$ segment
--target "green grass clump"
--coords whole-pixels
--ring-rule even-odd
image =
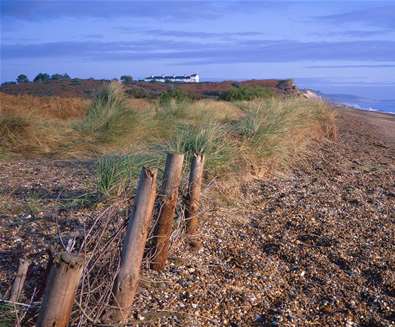
[[[128,109],[121,84],[113,82],[104,87],[99,93],[92,104],[89,108],[83,120],[77,125],[77,129],[84,133],[95,135],[98,140],[108,142],[125,133],[136,123],[136,113],[133,111]]]
[[[153,154],[141,153],[140,154],[126,155],[111,155],[100,158],[97,163],[96,170],[97,188],[99,193],[107,197],[114,195],[119,195],[126,191],[129,188],[135,186],[141,168],[145,166],[154,167],[158,167],[161,159]]]
[[[236,130],[250,150],[249,151],[254,153],[259,156],[267,157],[276,153],[276,155],[282,154],[286,156],[290,153],[290,149],[299,146],[294,142],[299,142],[303,144],[313,137],[314,129],[318,132],[317,127],[320,124],[323,131],[327,134],[325,130],[327,126],[334,126],[334,118],[330,117],[331,113],[326,104],[302,99],[296,99],[281,100],[273,98],[265,101],[259,100],[240,103],[241,108],[245,113],[244,117],[237,122],[236,126]]]
[[[228,91],[223,93],[220,97],[221,100],[230,101],[249,101],[258,98],[270,98],[274,96],[273,91],[269,88],[258,86],[240,86],[236,87],[234,86]]]
[[[287,106],[278,106],[278,101],[264,101],[266,102],[249,103],[246,110],[246,114],[239,122],[238,127],[240,134],[250,140],[257,145],[264,143],[267,138],[276,135],[286,132],[288,112],[291,108]]]
[[[234,151],[234,145],[229,136],[228,128],[226,125],[214,122],[209,122],[199,126],[183,125],[178,125],[175,134],[166,145],[167,151],[181,153],[185,153],[187,163],[195,153],[204,154],[206,158],[206,164],[207,170],[213,173],[217,172],[223,168],[228,164],[232,154]]]

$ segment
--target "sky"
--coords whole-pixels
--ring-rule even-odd
[[[159,0],[155,1],[39,0],[1,0],[1,82],[15,80],[17,75],[23,73],[32,78],[40,72],[55,73],[68,73],[71,77],[118,78],[125,73],[138,79],[155,74],[180,74],[199,73],[202,80],[294,78],[299,86],[312,88],[331,93],[347,93],[384,99],[395,99],[395,1],[319,1],[235,1],[196,1],[192,0],[174,1]]]

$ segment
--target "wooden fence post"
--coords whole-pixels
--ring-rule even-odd
[[[37,323],[37,327],[50,327],[54,326],[59,327],[66,327],[69,322],[72,308],[74,301],[75,295],[83,269],[83,258],[78,256],[74,256],[68,253],[64,252],[55,257],[53,263],[48,279]]]
[[[195,248],[201,248],[201,243],[198,237],[199,221],[197,215],[200,206],[201,190],[203,174],[204,160],[204,155],[195,153],[192,159],[189,180],[187,200],[186,207],[185,217],[187,222],[187,233],[191,246]]]
[[[175,210],[177,202],[179,185],[182,172],[182,168],[184,156],[183,154],[168,153],[167,156],[163,182],[159,196],[160,201],[159,202],[160,210],[157,225],[155,229],[154,236],[153,256],[151,266],[152,269],[159,271],[163,269],[166,263],[168,255],[170,237],[172,229]]]
[[[41,299],[43,297],[45,290],[46,285],[49,278],[50,272],[54,261],[55,255],[55,248],[51,246],[47,249],[48,259],[46,265],[46,267],[41,277],[40,286],[39,284],[38,291],[35,298],[37,299]]]
[[[30,263],[30,261],[24,258],[20,258],[22,259],[19,259],[19,263],[17,273],[13,283],[9,300],[12,302],[17,302],[22,292],[27,273]]]
[[[129,217],[127,231],[122,248],[120,270],[114,285],[114,308],[105,319],[116,322],[126,322],[130,313],[133,302],[137,289],[143,256],[148,233],[152,220],[152,216],[156,193],[156,183],[157,171],[143,168],[140,174],[135,201]]]

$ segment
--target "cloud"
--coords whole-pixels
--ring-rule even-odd
[[[341,68],[339,69],[348,68],[395,68],[395,64],[376,64],[378,65],[372,64],[358,64],[354,65],[350,64],[351,65],[316,65],[306,66],[306,68],[317,69],[324,69],[328,68],[329,69],[334,68],[336,69]]]
[[[121,61],[170,60],[182,65],[191,64],[249,63],[282,62],[309,61],[331,61],[335,60],[381,62],[395,61],[395,41],[381,41],[317,42],[303,42],[288,40],[242,40],[221,44],[217,42],[209,42],[151,39],[133,41],[111,42],[90,41],[80,42],[55,42],[35,44],[4,44],[2,48],[3,52],[3,59],[34,58],[45,58],[49,57],[60,58],[70,57],[81,58],[98,61]]]
[[[165,37],[188,38],[221,38],[223,39],[237,37],[252,37],[262,36],[266,33],[249,31],[239,32],[213,32],[193,31],[171,30],[154,29],[144,30],[136,30],[135,28],[123,26],[119,26],[121,27],[117,27],[117,30],[128,33],[136,33],[146,35],[152,35]]]
[[[395,54],[392,50],[395,46],[395,41],[362,41],[356,42],[303,42],[282,40],[284,41],[257,41],[245,42],[233,48],[225,48],[192,53],[188,53],[189,57],[197,58],[193,60],[186,60],[185,64],[247,63],[270,62],[318,61],[322,60],[329,61],[335,60],[360,61],[395,61]]]
[[[63,1],[59,0],[47,1],[15,0],[2,0],[2,7],[3,16],[26,20],[44,20],[62,17],[71,17],[75,18],[82,17],[107,18],[122,17],[149,17],[165,19],[168,18],[175,18],[182,20],[191,18],[196,15],[196,10],[201,9],[201,13],[206,17],[212,17],[217,15],[215,8],[209,3],[202,1],[187,1],[183,4],[178,1],[89,1],[85,0],[75,1]]]
[[[101,34],[95,33],[91,34],[87,34],[83,35],[84,38],[91,39],[102,39],[105,37]]]
[[[335,31],[331,31],[322,33],[315,33],[315,35],[329,37],[327,36],[336,37],[348,37],[356,39],[357,38],[362,38],[378,36],[382,36],[392,32],[395,32],[390,29],[381,29],[377,30],[344,30],[340,32]]]
[[[340,14],[336,14],[317,17],[319,21],[324,21],[334,24],[341,24],[360,23],[371,26],[395,29],[395,5],[392,4],[379,7],[362,9],[348,12]]]
[[[86,57],[94,59],[99,59],[107,54],[123,54],[134,53],[142,56],[169,48],[175,51],[180,51],[192,46],[194,47],[203,46],[203,43],[173,41],[154,39],[145,39],[147,40],[112,42],[90,41],[67,41],[27,44],[6,44],[2,46],[3,59],[26,58],[55,57]],[[206,47],[210,48],[210,44],[205,44]]]
[[[377,36],[381,36],[392,32],[392,31],[388,29],[386,30],[369,30],[371,31],[365,30],[351,30],[337,33],[338,36],[345,36],[353,38],[359,38]]]
[[[174,20],[181,21],[211,19],[221,16],[228,12],[233,12],[235,11],[247,13],[266,8],[278,8],[287,5],[287,2],[280,4],[269,1],[258,2],[252,1],[197,1],[193,0],[175,1],[162,0],[130,1],[107,0],[107,1],[90,0],[68,1],[62,0],[42,1],[38,0],[34,1],[30,0],[1,0],[1,6],[2,16],[12,18],[23,20],[33,20],[38,21],[52,19],[62,17],[70,17],[77,18],[81,17],[106,18],[131,17],[140,18],[152,18],[158,20]]]

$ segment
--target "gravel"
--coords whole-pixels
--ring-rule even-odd
[[[336,326],[395,326],[395,213],[394,143],[395,123],[392,118],[392,133],[378,134],[368,113],[363,114],[349,110],[342,110],[338,116],[339,136],[337,142],[328,141],[312,145],[307,158],[299,163],[286,175],[275,175],[265,180],[257,180],[243,186],[241,198],[229,207],[214,206],[202,216],[202,249],[196,252],[191,251],[182,239],[178,240],[172,250],[166,270],[160,273],[144,268],[132,315],[137,326],[305,326],[315,325]],[[20,253],[28,253],[34,258],[26,293],[28,297],[43,270],[44,252],[47,245],[59,236],[75,231],[99,211],[100,207],[91,205],[95,200],[65,206],[69,198],[95,191],[91,162],[27,161],[1,162],[0,179],[1,199],[20,206],[21,210],[1,210],[0,215],[0,285],[4,291],[12,279]],[[32,191],[39,200],[39,210],[26,209],[26,202],[30,201]],[[61,231],[57,231],[56,221],[60,221]]]

